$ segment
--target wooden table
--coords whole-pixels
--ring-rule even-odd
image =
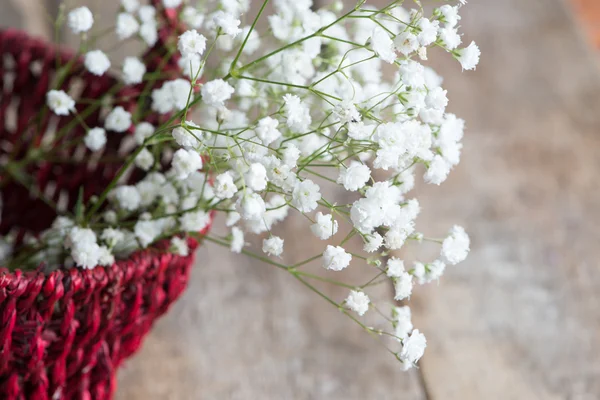
[[[202,248],[187,292],[166,317],[158,323],[139,354],[122,368],[117,399],[419,399],[460,400],[557,399],[590,400],[600,398],[600,191],[598,181],[600,166],[600,75],[596,57],[568,9],[560,0],[471,0],[463,13],[464,41],[477,40],[484,55],[476,73],[461,73],[459,66],[445,57],[433,57],[432,63],[444,71],[453,111],[468,121],[463,161],[442,187],[419,187],[423,211],[417,223],[429,232],[442,233],[453,223],[464,224],[472,236],[472,255],[466,263],[449,269],[440,283],[418,288],[412,299],[414,324],[428,336],[428,348],[419,368],[403,374],[395,361],[347,319],[281,272],[213,246]],[[16,25],[19,8],[38,0],[2,2],[0,23]],[[285,242],[289,251],[303,253],[315,243],[303,240]],[[293,220],[284,227],[291,238],[301,226]],[[19,23],[32,25],[33,6]],[[332,297],[344,295],[331,289]]]

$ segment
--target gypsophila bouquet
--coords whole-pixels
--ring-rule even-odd
[[[412,326],[409,306],[381,310],[368,297],[371,286],[390,281],[395,291],[394,301],[406,301],[416,286],[439,280],[447,266],[462,262],[469,253],[469,238],[462,227],[454,225],[443,239],[429,238],[415,229],[415,220],[420,211],[418,200],[409,195],[417,177],[439,186],[459,162],[465,121],[445,111],[449,101],[440,76],[422,63],[431,49],[447,53],[467,71],[478,66],[480,51],[474,41],[464,47],[458,29],[463,0],[439,6],[427,15],[418,0],[406,5],[398,0],[378,10],[362,1],[349,7],[340,1],[315,11],[311,0],[272,0],[273,15],[265,16],[269,0],[251,7],[249,0],[165,0],[142,4],[137,0],[124,0],[111,28],[98,27],[88,7],[62,8],[55,27],[65,26],[80,39],[77,62],[61,62],[40,114],[72,117],[73,124],[43,137],[38,147],[20,148],[22,157],[2,159],[2,185],[12,180],[56,211],[56,220],[39,232],[6,231],[0,242],[0,263],[10,269],[38,269],[46,272],[61,268],[89,268],[109,266],[135,252],[169,242],[157,250],[188,256],[188,238],[218,243],[281,268],[325,298],[372,335],[397,339],[397,348],[387,347],[407,369],[415,365],[426,348],[426,337]],[[64,149],[81,148],[79,162],[114,163],[114,173],[103,187],[92,193],[82,189],[73,206],[65,207],[27,180],[28,165],[64,157]],[[319,252],[294,265],[283,264],[286,238],[272,235],[272,228],[294,212],[306,220],[306,231],[324,242]],[[373,270],[373,278],[359,287],[306,272],[300,267],[319,259],[324,270],[341,271],[355,264]],[[115,78],[111,87],[88,98],[63,80],[78,64],[94,79]],[[408,241],[439,243],[441,250],[436,261],[407,264],[395,253]],[[121,41],[138,41],[146,49],[119,62],[96,47],[105,34],[114,34]],[[322,280],[348,289],[346,299],[331,299],[309,281]],[[222,237],[206,233],[216,211],[225,214],[229,234]],[[352,201],[345,204],[323,195],[327,184],[343,190]],[[245,234],[261,235],[262,253],[246,248]],[[371,309],[380,314],[382,323],[374,329],[360,320]],[[90,107],[103,113],[102,126],[89,125]],[[362,251],[349,251],[349,242],[361,242]]]

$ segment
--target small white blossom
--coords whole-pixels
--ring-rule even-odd
[[[135,57],[126,57],[123,64],[123,81],[129,85],[138,84],[143,81],[143,77],[146,72],[146,67],[144,63],[139,59]]]
[[[151,47],[155,45],[158,39],[158,32],[156,22],[151,21],[149,22],[144,22],[139,29],[139,33],[141,37],[147,45]]]
[[[457,264],[465,260],[470,250],[470,241],[469,237],[463,228],[459,226],[454,226],[450,231],[448,235],[443,242],[441,255],[447,262],[453,265]]]
[[[162,0],[162,2],[165,8],[175,8],[180,6],[182,2],[182,0]]]
[[[258,163],[252,163],[248,169],[248,171],[244,174],[245,184],[251,189],[255,191],[260,191],[265,189],[267,185],[267,172],[265,168],[262,164]]]
[[[258,121],[258,125],[255,131],[258,137],[265,146],[267,146],[279,138],[281,134],[277,129],[279,123],[277,120],[267,116]]]
[[[145,23],[149,23],[148,22],[152,23],[155,21],[156,11],[155,7],[154,7],[150,5],[144,5],[140,7],[138,11],[138,15],[141,21]]]
[[[88,7],[79,7],[70,11],[68,15],[68,24],[73,33],[77,34],[89,31],[93,25],[94,21],[92,12],[90,11]]]
[[[49,108],[57,115],[64,116],[75,110],[75,101],[67,94],[61,90],[50,90],[46,96],[46,101]]]
[[[445,21],[445,27],[452,28],[456,26],[461,18],[458,12],[458,6],[443,5],[438,9],[443,16]]]
[[[468,47],[458,50],[458,60],[462,66],[463,70],[474,70],[478,64],[480,59],[480,55],[481,53],[479,48],[473,40]]]
[[[404,360],[413,364],[417,362],[423,355],[426,347],[427,342],[425,336],[417,330],[415,329],[408,338],[403,341],[403,345],[399,357]]]
[[[202,159],[199,153],[195,150],[179,149],[174,153],[172,162],[172,166],[175,173],[177,179],[181,180],[185,179],[193,172],[198,170],[202,168],[203,164]]]
[[[369,297],[364,292],[360,291],[356,291],[352,290],[346,299],[345,303],[351,310],[356,312],[359,316],[363,316],[368,310],[370,301]]]
[[[395,334],[399,339],[403,340],[407,338],[409,334],[413,329],[413,325],[411,321],[411,310],[407,305],[402,307],[394,307],[393,314],[396,326],[395,327]]]
[[[301,153],[299,149],[294,145],[292,144],[288,144],[286,148],[282,151],[283,158],[282,159],[285,165],[286,165],[291,168],[295,168],[297,164],[297,160],[299,159]]]
[[[455,29],[451,28],[441,28],[439,34],[440,38],[448,50],[453,50],[457,48],[462,42],[462,38]]]
[[[204,21],[204,15],[195,8],[191,6],[185,6],[181,14],[181,19],[189,26],[193,28],[197,29],[201,27]]]
[[[231,173],[228,171],[223,173],[216,176],[214,184],[214,188],[215,196],[220,199],[231,199],[238,190],[235,184]]]
[[[334,220],[332,214],[323,214],[318,211],[315,217],[316,222],[310,226],[311,230],[315,236],[322,240],[326,240],[338,232],[338,221]]]
[[[172,133],[173,137],[178,144],[183,147],[188,148],[196,148],[201,144],[197,138],[201,135],[201,131],[196,129],[192,130],[188,127],[199,128],[194,122],[190,121],[185,122],[186,127],[180,126],[173,129]]]
[[[216,107],[222,107],[227,100],[229,100],[234,92],[234,88],[222,79],[216,79],[205,83],[202,87],[201,92],[203,100],[206,104]]]
[[[431,44],[436,40],[439,27],[439,21],[433,21],[433,22],[426,18],[421,18],[417,24],[420,29],[420,33],[417,35],[419,42],[422,46],[427,46]]]
[[[299,133],[307,131],[311,122],[312,122],[309,109],[297,95],[287,94],[284,97],[285,104],[286,122],[288,126],[293,132],[297,132]]]
[[[320,187],[312,181],[308,179],[297,183],[294,188],[292,194],[292,205],[297,208],[301,212],[309,212],[317,208],[318,204],[317,202],[321,199]]]
[[[141,169],[145,171],[147,171],[151,168],[154,163],[154,158],[152,154],[147,148],[143,148],[137,156],[135,160],[135,165]]]
[[[138,22],[134,16],[128,13],[120,13],[117,18],[116,29],[116,33],[119,39],[123,40],[128,38],[132,36],[138,32],[140,26]]]
[[[231,241],[230,246],[231,251],[235,253],[240,253],[243,248],[245,244],[243,231],[237,227],[233,227],[231,231],[232,237]]]
[[[277,236],[273,236],[263,241],[262,249],[264,253],[274,256],[278,257],[282,254],[283,250],[284,240]]]
[[[346,268],[349,264],[352,258],[352,255],[346,252],[345,249],[339,246],[335,246],[328,245],[322,257],[323,265],[325,269],[336,271],[340,271]]]
[[[223,33],[232,37],[233,38],[243,31],[239,28],[240,20],[236,19],[232,14],[219,10],[213,14],[212,19],[215,26],[221,29]]]
[[[183,215],[179,218],[179,222],[182,230],[186,232],[201,232],[210,225],[211,221],[211,215],[203,210],[198,210],[200,211],[189,212]]]
[[[394,299],[399,301],[407,298],[411,296],[413,286],[412,277],[406,272],[404,272],[396,279],[394,284],[395,290],[395,295]]]
[[[391,64],[396,60],[396,54],[394,48],[394,44],[388,33],[384,29],[379,26],[376,26],[373,31],[371,35],[371,45],[375,53],[384,61]]]
[[[450,171],[450,165],[445,161],[443,157],[436,155],[431,161],[427,170],[424,176],[425,182],[438,185],[445,181]]]
[[[111,63],[105,53],[100,50],[94,50],[87,52],[84,58],[84,64],[87,70],[91,73],[95,75],[100,76],[104,74],[110,67]]]
[[[140,195],[136,187],[132,186],[120,186],[112,191],[112,195],[121,209],[129,211],[133,211],[137,209],[140,205],[141,199]]]
[[[97,151],[104,147],[107,141],[106,136],[106,131],[102,128],[97,127],[89,130],[84,138],[84,142],[86,146],[92,151]]]
[[[397,50],[403,54],[408,55],[416,51],[419,47],[419,42],[416,35],[408,31],[406,31],[401,33],[394,39],[394,43]]]
[[[195,30],[189,30],[180,35],[178,39],[178,49],[183,57],[187,57],[191,55],[196,54],[201,56],[204,52],[206,48],[206,38],[200,34]]]
[[[170,243],[173,253],[180,256],[187,257],[189,254],[189,248],[186,239],[175,236],[175,237],[172,238]]]
[[[126,12],[130,13],[134,13],[140,6],[139,0],[121,0],[121,4]]]
[[[393,278],[397,278],[401,277],[405,270],[403,261],[395,257],[393,257],[388,260],[386,272],[389,277]]]
[[[242,217],[246,220],[255,220],[259,219],[264,215],[266,210],[266,206],[264,201],[257,193],[252,193],[241,196],[238,202],[240,213]]]
[[[122,107],[117,105],[107,116],[105,122],[105,129],[117,132],[124,132],[128,130],[132,123],[131,118],[131,114]]]
[[[337,183],[342,184],[346,190],[351,191],[356,191],[362,188],[367,182],[370,178],[371,171],[368,166],[356,161],[352,161],[350,165],[347,168],[341,167],[337,181]]]
[[[155,129],[153,125],[148,122],[140,122],[136,127],[134,133],[134,139],[138,145],[142,145],[146,139],[150,137],[154,133]]]
[[[371,253],[376,251],[382,246],[383,242],[383,238],[379,233],[375,232],[371,233],[366,236],[366,240],[364,246],[364,251]]]

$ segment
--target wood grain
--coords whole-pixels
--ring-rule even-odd
[[[415,324],[427,335],[429,347],[419,369],[403,374],[394,360],[349,321],[282,272],[214,246],[201,248],[188,290],[166,317],[158,322],[139,354],[120,371],[118,399],[434,399],[438,400],[551,399],[591,400],[600,398],[600,276],[599,249],[600,191],[598,185],[600,130],[600,75],[595,58],[561,0],[482,0],[469,2],[463,13],[464,41],[477,40],[483,50],[482,62],[475,73],[462,73],[459,66],[445,57],[432,57],[432,64],[445,73],[453,111],[468,121],[463,162],[442,187],[418,187],[423,211],[418,225],[432,235],[442,235],[452,223],[464,224],[472,235],[472,256],[466,263],[449,269],[439,285],[419,287],[412,299]],[[299,221],[295,218],[285,225],[286,247],[294,258],[313,251],[323,244],[307,237]],[[3,17],[16,10],[20,2],[0,3],[0,23],[31,26],[30,9],[21,8],[22,20]],[[342,299],[345,293],[329,288],[333,298]],[[354,266],[354,279],[366,272],[358,265]],[[96,7],[115,7],[116,0],[106,1]],[[389,295],[389,288],[382,288],[378,296]]]

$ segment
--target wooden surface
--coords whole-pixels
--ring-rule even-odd
[[[431,233],[443,233],[451,223],[464,224],[472,236],[472,255],[466,263],[449,269],[439,285],[420,287],[412,297],[414,324],[428,336],[428,348],[419,369],[403,374],[395,361],[347,319],[281,272],[213,246],[201,248],[188,290],[167,316],[157,323],[140,353],[121,370],[117,399],[430,399],[448,400],[539,399],[599,400],[600,396],[600,252],[599,244],[600,198],[598,175],[600,168],[600,73],[596,57],[566,6],[559,0],[472,0],[464,10],[465,40],[477,39],[484,55],[476,73],[462,74],[458,65],[444,57],[432,57],[432,63],[444,72],[452,110],[468,121],[463,162],[442,187],[420,187],[423,211],[417,223]],[[285,226],[288,252],[303,253],[315,243],[307,239],[294,219]],[[0,4],[0,23],[28,25],[31,14],[19,14],[19,2]],[[10,10],[21,17],[5,17]],[[344,294],[331,290],[334,299]]]

